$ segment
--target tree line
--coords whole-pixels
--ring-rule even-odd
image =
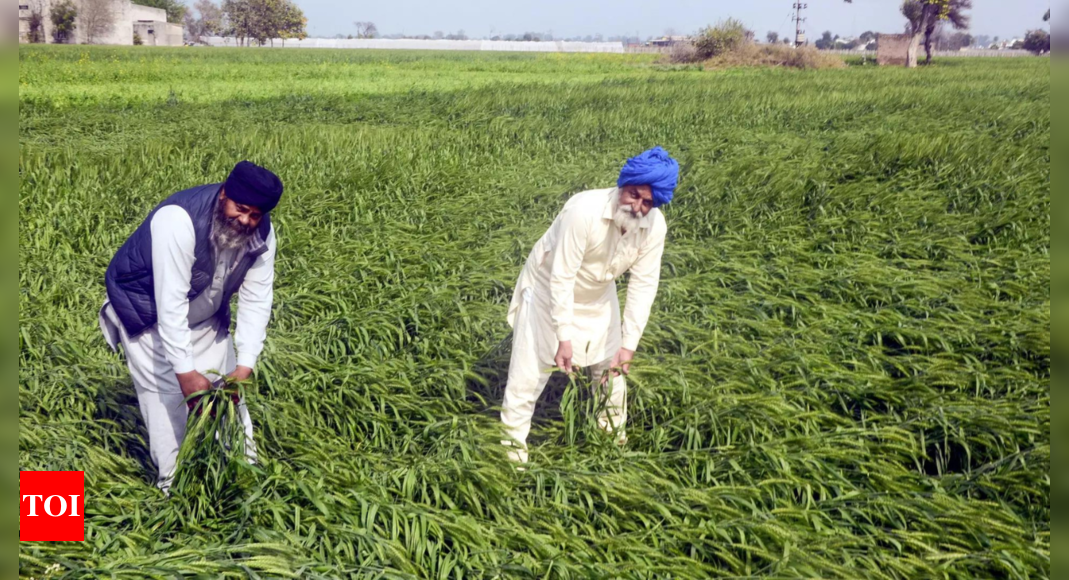
[[[966,12],[974,7],[972,0],[904,0],[899,8],[906,21],[905,32],[913,37],[916,46],[923,46],[927,63],[932,60],[933,50],[956,50],[973,46],[997,48],[998,38],[984,35],[974,36],[968,33],[970,18]],[[875,41],[875,34],[867,32],[857,39],[844,40],[826,30],[814,43],[815,48],[822,49],[869,47]],[[1050,33],[1041,29],[1027,31],[1024,40],[1015,42],[1010,48],[1025,49],[1037,54],[1050,53]],[[769,32],[767,38],[770,43],[775,43],[778,38],[778,33]],[[1043,16],[1043,22],[1049,22],[1050,14],[1049,8]],[[947,27],[957,31],[948,34]],[[853,0],[843,0],[849,4]]]
[[[222,4],[217,4],[212,0],[197,0],[191,11],[187,12],[184,23],[188,36],[196,42],[204,42],[205,37],[218,36],[235,38],[240,46],[273,44],[274,40],[302,39],[307,37],[307,20],[302,11],[292,0],[223,0]]]

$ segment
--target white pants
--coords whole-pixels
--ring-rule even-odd
[[[174,370],[164,355],[162,340],[155,325],[134,338],[129,336],[109,303],[101,311],[101,326],[110,345],[115,349],[114,338],[116,331],[123,347],[149,438],[150,455],[159,472],[157,486],[165,492],[169,491],[173,479],[178,452],[185,435],[188,409]],[[196,370],[212,380],[233,371],[236,365],[236,357],[229,334],[224,335],[215,329],[215,320],[211,319],[192,328],[191,333]],[[255,459],[255,446],[252,438],[253,428],[247,408],[243,399],[239,406],[239,413],[245,428],[247,453],[250,459]]]
[[[536,349],[538,326],[531,321],[531,311],[534,306],[530,295],[531,289],[527,289],[514,323],[512,350],[506,388],[502,405],[501,418],[506,434],[511,439],[502,444],[519,447],[508,453],[513,460],[526,463],[528,458],[526,442],[536,404],[551,376],[546,370],[553,367],[554,363],[540,360]],[[619,443],[626,442],[624,430],[626,422],[626,381],[622,375],[610,380],[603,388],[608,389],[604,410],[598,415],[598,424],[603,430],[615,433]],[[611,359],[592,365],[589,369],[595,379],[600,378],[610,367]],[[600,381],[594,380],[595,389],[599,390]],[[603,396],[596,392],[594,396]]]

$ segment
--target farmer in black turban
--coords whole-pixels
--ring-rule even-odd
[[[148,433],[151,456],[159,471],[158,486],[166,492],[171,483],[179,448],[184,437],[188,411],[185,400],[189,395],[209,389],[220,377],[208,375],[218,371],[240,381],[249,378],[262,350],[272,303],[276,239],[269,215],[279,202],[284,187],[277,175],[246,160],[237,164],[223,183],[205,185],[175,193],[156,207],[120,248],[106,271],[107,299],[100,313],[100,325],[113,351],[122,343]],[[238,407],[247,435],[247,453],[255,458],[251,421],[243,400]],[[230,337],[232,295],[238,294],[237,322],[234,337]]]

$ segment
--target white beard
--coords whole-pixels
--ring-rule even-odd
[[[255,230],[250,230],[247,232],[241,232],[232,227],[223,213],[221,207],[217,207],[213,215],[213,221],[211,231],[211,240],[216,250],[221,252],[239,249],[245,246]]]
[[[623,231],[632,231],[638,228],[641,217],[632,213],[630,209],[625,206],[618,206],[613,216],[613,221],[615,225]]]

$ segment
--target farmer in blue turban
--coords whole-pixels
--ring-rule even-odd
[[[262,350],[272,305],[276,240],[270,214],[280,200],[284,187],[275,173],[244,160],[235,166],[224,182],[199,186],[173,194],[159,204],[133,233],[114,256],[105,274],[107,297],[98,319],[109,346],[115,351],[121,343],[148,433],[151,458],[158,468],[158,486],[166,492],[171,484],[188,417],[185,397],[211,388],[220,371],[239,381],[249,378]],[[246,453],[253,459],[252,423],[243,400],[238,403],[247,438]],[[237,295],[236,329],[231,339],[231,296]]]
[[[502,442],[510,448],[509,457],[524,464],[528,457],[526,443],[536,403],[555,368],[570,373],[582,366],[591,372],[606,404],[598,419],[599,425],[625,444],[626,402],[626,375],[649,317],[658,286],[667,227],[660,208],[672,200],[679,173],[678,163],[659,146],[628,159],[620,172],[616,187],[582,192],[569,199],[548,230],[534,246],[519,277],[507,317],[513,329],[512,352],[501,416],[508,439]],[[630,275],[622,319],[615,281],[627,271]]]

